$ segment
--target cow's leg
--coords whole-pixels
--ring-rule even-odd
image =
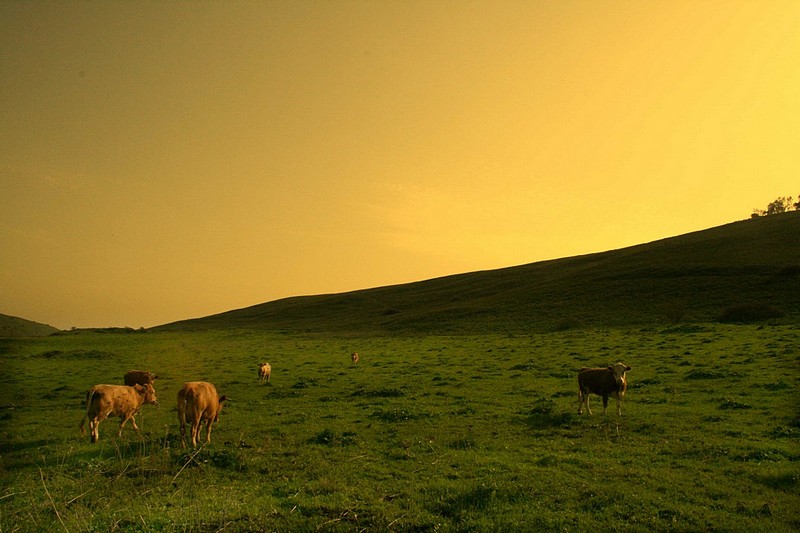
[[[608,397],[608,396],[609,395],[605,394],[603,395],[603,399],[604,415],[608,414],[607,413]]]
[[[185,449],[186,447],[186,427],[185,406],[185,402],[183,399],[182,395],[179,394],[178,401],[178,417],[180,430],[181,442],[181,447]]]
[[[120,437],[122,436],[122,432],[124,427],[126,423],[130,418],[129,416],[125,415],[124,415],[120,417],[121,421],[119,428],[118,435]]]
[[[621,416],[621,397],[618,395],[616,399],[617,407],[617,415],[620,416]]]
[[[589,399],[590,395],[589,391],[579,390],[579,407],[578,414],[582,414],[584,406],[585,406],[589,415],[593,414],[589,406]]]
[[[200,427],[200,421],[196,419],[192,422],[191,434],[192,444],[193,448],[197,446],[197,438],[199,433]]]
[[[213,422],[211,418],[210,417],[207,421],[206,442],[210,443],[211,439],[210,438],[212,427]]]
[[[96,417],[92,417],[89,421],[91,438],[91,442],[94,443],[98,442],[99,434],[98,427],[99,423],[99,419]]]
[[[135,431],[139,432],[139,429],[136,423],[135,419],[135,415],[131,415],[130,420]]]

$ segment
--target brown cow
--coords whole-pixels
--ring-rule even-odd
[[[621,401],[627,389],[626,371],[631,371],[631,367],[619,362],[606,368],[581,368],[578,374],[579,391],[578,395],[580,404],[578,413],[582,415],[584,404],[591,416],[592,412],[589,405],[589,397],[592,393],[603,397],[604,414],[606,414],[609,395],[615,397],[617,402],[617,414],[621,416]]]
[[[135,416],[144,404],[157,404],[157,396],[151,384],[141,385],[137,384],[133,386],[100,384],[93,387],[87,392],[86,399],[87,412],[80,424],[81,433],[85,435],[84,424],[88,418],[91,435],[91,442],[96,443],[99,437],[98,428],[99,422],[111,416],[119,416],[121,420],[118,436],[121,436],[126,421],[131,420],[134,429],[138,432],[139,428],[136,424]]]
[[[223,404],[227,400],[226,396],[218,396],[216,389],[212,384],[205,382],[187,382],[178,393],[178,416],[180,427],[182,448],[186,448],[186,419],[188,415],[191,426],[191,438],[193,447],[196,447],[201,424],[204,419],[207,427],[206,442],[210,442],[210,436],[213,423],[218,421]]]
[[[271,370],[271,365],[267,361],[263,363],[259,364],[259,375],[260,383],[263,384],[270,380]]]
[[[351,354],[351,356],[352,364],[355,365],[359,362],[359,354],[356,352],[355,352]]]
[[[143,385],[148,383],[153,384],[155,379],[159,377],[150,371],[130,370],[124,375],[124,384],[128,386],[132,386],[136,384]]]

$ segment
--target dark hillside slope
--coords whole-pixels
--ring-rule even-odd
[[[375,288],[340,294],[288,298],[220,314],[160,326],[154,330],[188,330],[226,328],[252,328],[304,332],[324,332],[344,334],[399,333],[459,333],[547,331],[580,326],[666,325],[674,321],[712,321],[718,319],[726,308],[741,304],[769,305],[783,313],[783,320],[800,320],[800,211],[739,222],[618,250],[493,270],[462,274],[407,284]]]
[[[45,336],[61,331],[56,328],[51,326],[12,316],[0,314],[0,338],[33,337],[40,337]]]

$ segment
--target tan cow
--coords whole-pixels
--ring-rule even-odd
[[[355,365],[359,362],[359,355],[357,352],[353,352],[351,355],[352,364]]]
[[[631,370],[631,367],[621,362],[605,368],[581,368],[578,374],[579,395],[579,414],[582,414],[584,405],[591,416],[592,412],[589,405],[589,394],[595,394],[603,397],[604,414],[606,414],[609,395],[617,399],[617,414],[621,416],[621,402],[627,388],[626,372]]]
[[[85,435],[84,424],[88,418],[91,435],[91,442],[96,443],[99,437],[98,428],[99,422],[111,416],[119,416],[121,420],[118,436],[120,436],[125,425],[129,419],[137,433],[139,429],[136,424],[135,416],[144,404],[157,404],[157,396],[151,384],[142,385],[137,384],[133,386],[100,384],[93,387],[87,392],[86,399],[87,412],[80,424],[81,433]]]
[[[132,386],[136,384],[143,385],[148,383],[153,384],[155,379],[159,377],[150,371],[130,370],[124,375],[124,384],[128,386]]]
[[[263,363],[259,364],[259,372],[258,370],[260,382],[262,384],[269,381],[271,374],[271,365],[267,361]]]
[[[210,436],[213,423],[218,421],[223,404],[227,400],[226,396],[218,396],[215,386],[206,382],[186,382],[178,393],[178,416],[180,427],[182,448],[186,448],[186,425],[187,415],[191,425],[191,438],[193,447],[196,447],[201,424],[205,419],[207,428],[206,441],[210,443]]]

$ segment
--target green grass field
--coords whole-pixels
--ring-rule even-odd
[[[0,341],[1,531],[461,531],[790,531],[800,529],[800,419],[797,408],[800,326],[697,324],[667,328],[589,329],[531,335],[340,337],[240,331],[117,334],[86,332],[42,338]],[[117,419],[102,422],[97,445],[79,434],[85,390],[96,383],[121,383],[124,371],[134,368],[156,371],[160,405],[143,407],[139,417],[140,435],[127,426],[121,438],[116,437]],[[196,450],[180,449],[175,405],[178,388],[187,380],[208,380],[230,398],[212,435],[212,443]],[[577,416],[576,371],[582,366],[606,365],[621,360],[633,366],[622,417],[616,417],[613,400],[604,418],[600,398],[592,397],[594,416]],[[272,383],[259,386],[256,364],[264,359],[273,365]],[[348,355],[359,351],[362,361],[353,368]]]

